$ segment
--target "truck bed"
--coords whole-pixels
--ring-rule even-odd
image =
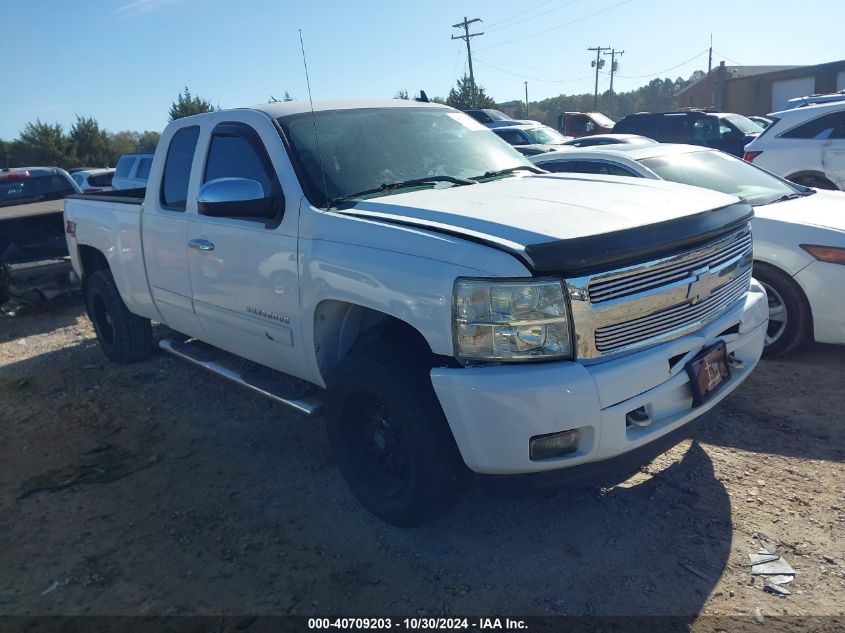
[[[112,203],[125,204],[134,204],[139,205],[144,202],[146,187],[141,188],[125,189],[121,189],[106,191],[94,194],[77,194],[66,197],[67,199],[98,200]]]

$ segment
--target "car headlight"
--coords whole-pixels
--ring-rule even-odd
[[[562,280],[512,280],[458,278],[454,287],[454,344],[456,357],[463,360],[513,361],[571,358],[571,333]]]

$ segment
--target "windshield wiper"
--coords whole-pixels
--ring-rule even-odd
[[[492,178],[512,173],[516,171],[523,170],[531,171],[533,173],[541,174],[546,172],[539,167],[526,165],[521,165],[497,170],[488,171],[478,178]]]
[[[384,194],[397,189],[431,184],[435,184],[439,182],[449,182],[456,186],[478,184],[476,180],[443,175],[434,175],[420,178],[410,179],[388,183],[384,183],[378,187],[349,194],[332,199],[327,203],[327,208],[331,208],[342,202],[355,200],[365,196],[370,196],[376,194]]]
[[[764,204],[770,204],[782,202],[798,198],[803,197],[808,194],[800,193],[795,193],[785,194],[779,197]]]

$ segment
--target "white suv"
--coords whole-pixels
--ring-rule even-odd
[[[812,105],[780,112],[769,115],[775,121],[760,136],[745,147],[745,159],[780,176],[797,183],[815,188],[845,190],[845,100],[831,103]]]

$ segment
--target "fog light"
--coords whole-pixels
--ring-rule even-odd
[[[542,460],[574,453],[577,449],[580,431],[577,429],[561,432],[531,437],[529,444],[529,456],[532,461]]]

